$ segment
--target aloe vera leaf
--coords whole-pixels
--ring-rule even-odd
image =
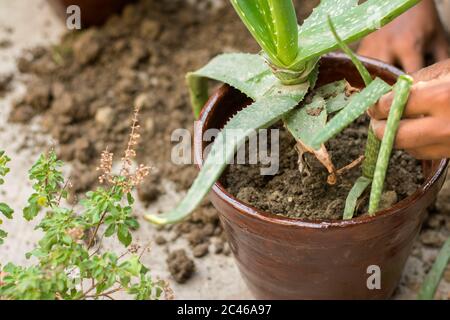
[[[226,83],[242,92],[255,101],[262,96],[273,86],[279,82],[261,56],[253,54],[236,53],[222,54],[214,58],[206,65],[197,71],[188,73],[186,77],[189,89],[193,111],[197,118],[208,98],[208,90],[206,78],[215,80]]]
[[[290,65],[296,57],[298,53],[298,24],[295,9],[292,0],[268,0],[275,30],[274,35],[276,39],[277,57],[283,64],[285,66]]]
[[[381,142],[376,136],[371,127],[369,127],[365,150],[365,157],[362,168],[363,177],[364,176],[368,178],[373,179],[374,174],[377,160],[381,144]]]
[[[151,222],[158,224],[168,224],[177,222],[188,216],[200,203],[220,176],[223,171],[234,155],[236,150],[245,142],[245,139],[259,129],[268,127],[280,119],[288,112],[297,106],[299,102],[307,92],[310,84],[306,83],[301,85],[289,87],[284,91],[284,95],[270,96],[265,96],[260,99],[236,114],[227,124],[217,137],[211,148],[211,150],[199,174],[185,197],[173,211],[160,215],[146,215],[145,218]],[[283,92],[280,87],[279,92]]]
[[[431,269],[425,278],[424,282],[419,292],[418,297],[419,300],[432,300],[434,297],[440,281],[448,264],[450,261],[450,236],[444,244],[437,257]]]
[[[320,4],[315,8],[311,14],[302,24],[300,28],[300,32],[316,26],[317,25],[323,23],[328,15],[332,17],[337,16],[343,14],[348,10],[352,8],[357,6],[359,0],[321,0]]]
[[[339,133],[365,112],[369,108],[373,105],[385,94],[391,90],[391,86],[379,78],[376,78],[371,84],[358,93],[354,94],[349,104],[332,118],[327,124],[315,137],[311,143],[313,148],[317,149],[324,143]]]
[[[346,202],[344,212],[343,219],[346,220],[352,219],[354,214],[357,203],[358,200],[367,188],[371,184],[372,180],[363,176],[360,176],[356,181],[349,193],[346,199]]]
[[[267,16],[264,15],[268,12],[262,10],[258,1],[252,0],[253,1],[243,0],[230,0],[235,10],[254,38],[267,55],[269,56],[273,63],[282,65],[280,61],[277,57],[277,49],[274,36],[269,26],[266,22]]]
[[[413,79],[407,75],[401,75],[399,78],[393,89],[394,93],[394,98],[389,113],[383,138],[381,143],[373,179],[369,205],[369,215],[374,215],[378,209],[384,184],[385,178],[389,163],[390,155],[391,155],[394,142],[400,122],[401,118],[409,97],[411,87],[413,83]]]
[[[316,94],[324,98],[326,102],[326,107],[329,114],[336,112],[344,108],[348,104],[350,99],[351,99],[351,95],[348,95],[346,91],[349,85],[346,80],[342,80],[333,82],[316,89]]]
[[[272,18],[272,15],[270,6],[268,2],[268,0],[255,0],[257,9],[259,10],[263,18],[267,28],[269,29],[270,34],[274,34],[275,33],[275,29],[274,22]]]
[[[344,220],[352,218],[356,209],[357,201],[371,183],[373,176],[373,172],[381,141],[380,143],[369,127],[369,134],[366,145],[365,152],[365,157],[363,163],[363,176],[358,178],[347,196],[346,201],[343,218]],[[370,85],[373,80],[371,75],[367,69],[354,53],[340,37],[334,25],[330,16],[328,16],[327,19],[330,29],[335,39],[342,51],[347,54],[357,69],[366,86]]]
[[[333,17],[334,24],[339,34],[344,42],[349,43],[358,40],[378,29],[391,21],[419,2],[421,0],[369,0],[355,7],[346,9],[344,13]],[[326,20],[308,28],[299,28],[299,52],[295,61],[288,69],[297,70],[298,66],[305,65],[305,62],[329,52],[333,51],[338,48],[338,44],[335,39],[329,31],[329,27]]]
[[[302,161],[304,153],[312,153],[322,163],[329,173],[329,183],[333,185],[336,181],[336,169],[325,146],[323,145],[317,150],[311,147],[311,141],[317,133],[319,131],[325,127],[327,120],[327,116],[326,103],[323,97],[319,95],[315,95],[310,103],[307,104],[301,108],[295,109],[285,116],[283,120],[286,127],[292,135],[297,141],[297,149],[299,153],[299,159]]]
[[[310,103],[301,108],[295,109],[283,118],[286,127],[296,140],[301,140],[304,145],[311,147],[311,142],[317,133],[325,127],[327,120],[327,113],[325,100],[320,96],[315,95],[311,103]]]
[[[190,94],[190,100],[193,113],[197,120],[202,109],[209,97],[208,88],[208,83],[207,78],[196,76],[192,74],[188,74],[186,79]]]
[[[367,69],[363,64],[353,52],[342,40],[339,36],[332,21],[330,16],[328,16],[327,22],[328,20],[329,27],[339,46],[344,52],[351,60],[357,69],[363,80],[366,86],[370,84],[373,80],[371,75]]]
[[[368,136],[365,149],[365,157],[362,168],[363,176],[372,179],[374,174],[377,159],[381,143],[381,142],[375,135],[371,127],[369,127]],[[367,69],[364,65],[353,52],[340,38],[338,34],[330,17],[328,17],[329,26],[339,46],[350,58],[360,74],[367,87],[372,81],[372,77]],[[350,207],[348,211],[351,211]]]

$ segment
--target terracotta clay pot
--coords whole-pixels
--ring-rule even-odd
[[[426,209],[435,199],[445,180],[448,160],[440,161],[425,161],[423,165],[426,181],[413,195],[401,201],[391,208],[380,212],[374,217],[360,217],[345,221],[310,221],[287,218],[264,212],[242,202],[227,192],[219,182],[215,184],[211,193],[212,202],[219,212],[221,221],[241,273],[248,286],[256,298],[263,299],[386,299],[392,295],[398,283],[415,239],[419,232],[426,213]],[[211,128],[221,128],[232,115],[246,106],[250,101],[242,94],[227,86],[222,86],[209,100],[203,109],[200,120],[197,124],[195,136],[195,155],[198,163],[202,163],[202,151],[207,144],[201,138],[204,131]],[[341,54],[333,54],[322,58],[319,85],[346,78],[354,87],[363,87],[363,82],[350,60]],[[370,72],[392,84],[401,73],[398,69],[374,60],[363,59]],[[378,266],[381,272],[381,289],[368,290],[367,281],[369,277],[368,268],[373,265]]]
[[[63,19],[67,18],[66,10],[68,6],[73,5],[78,5],[81,10],[81,20],[82,28],[88,27],[94,25],[100,25],[104,23],[112,14],[119,13],[125,6],[127,4],[135,0],[49,0],[49,2],[59,16]]]

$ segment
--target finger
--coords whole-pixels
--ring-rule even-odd
[[[405,151],[415,158],[421,160],[439,160],[441,159],[450,157],[450,146],[448,145],[433,145],[429,146],[412,149],[406,149]]]
[[[450,76],[427,82],[421,82],[416,84],[412,87],[407,105],[403,114],[403,117],[408,118],[414,117],[413,118],[425,115],[431,115],[438,112],[440,108],[448,106],[450,102]],[[394,96],[392,92],[381,98],[379,102],[368,111],[370,117],[377,120],[387,119]]]
[[[395,141],[395,148],[402,149],[414,149],[440,143],[446,139],[449,125],[444,120],[431,117],[425,117],[427,118],[415,119],[406,119],[401,121],[397,133]],[[376,135],[379,139],[383,138],[384,133],[386,126],[386,121],[371,120],[371,125]]]
[[[424,67],[424,59],[423,55],[421,51],[416,49],[410,49],[408,50],[401,50],[405,53],[399,55],[399,59],[402,66],[407,73],[412,73]]]

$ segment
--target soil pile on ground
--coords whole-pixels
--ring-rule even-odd
[[[59,143],[56,147],[62,160],[70,162],[74,165],[74,172],[70,175],[74,193],[83,192],[95,186],[98,174],[96,170],[100,153],[106,148],[115,154],[118,160],[126,145],[133,109],[138,103],[141,107],[140,120],[142,137],[137,152],[139,162],[153,166],[152,174],[138,190],[140,199],[148,203],[157,199],[163,192],[161,182],[163,178],[173,181],[179,190],[187,190],[198,172],[194,165],[174,165],[171,159],[171,151],[174,144],[170,138],[175,129],[184,128],[192,131],[194,120],[185,83],[185,74],[202,66],[218,53],[244,50],[256,52],[258,48],[230,5],[222,1],[196,1],[194,5],[184,1],[141,1],[127,7],[120,16],[112,17],[103,27],[90,29],[77,33],[68,33],[57,46],[46,48],[39,47],[31,50],[18,61],[19,71],[30,75],[27,92],[23,99],[17,102],[10,116],[10,122],[27,122],[39,114],[42,127]],[[227,252],[216,211],[208,204],[199,209],[190,220],[175,227],[175,233],[188,239],[195,256],[201,257],[207,254],[211,236],[217,238],[215,252]]]
[[[295,148],[295,140],[283,127],[279,126],[280,132],[280,165],[278,174],[271,176],[264,176],[260,174],[261,165],[231,165],[223,178],[224,183],[232,194],[245,202],[265,211],[296,218],[313,219],[342,219],[346,198],[355,181],[361,174],[361,168],[355,168],[341,175],[335,185],[329,185],[327,181],[328,173],[316,158],[306,155],[306,161],[308,169],[300,172],[298,162],[298,153]],[[391,159],[381,206],[386,208],[414,193],[423,181],[422,172],[420,162],[401,151],[395,151]],[[365,119],[360,119],[359,123],[349,128],[328,143],[327,147],[337,168],[342,168],[364,154],[364,149],[367,136],[367,123]],[[368,202],[368,194],[359,202],[358,213],[366,213]]]

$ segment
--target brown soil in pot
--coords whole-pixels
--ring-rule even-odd
[[[309,172],[300,172],[298,166],[298,154],[295,148],[295,139],[279,124],[280,132],[280,167],[277,175],[271,176],[260,176],[261,165],[231,165],[222,180],[228,191],[239,199],[263,211],[295,218],[312,219],[342,219],[346,198],[355,181],[361,174],[361,167],[355,168],[338,177],[338,182],[334,185],[328,185],[327,180],[328,174],[323,166],[311,155],[307,155],[306,161],[309,166]],[[391,159],[382,201],[381,208],[386,208],[414,193],[423,182],[421,163],[402,151],[395,151]],[[336,168],[341,168],[350,163],[364,153],[365,144],[367,136],[367,120],[363,118],[326,144]],[[368,191],[358,206],[358,215],[367,212],[368,200]]]

